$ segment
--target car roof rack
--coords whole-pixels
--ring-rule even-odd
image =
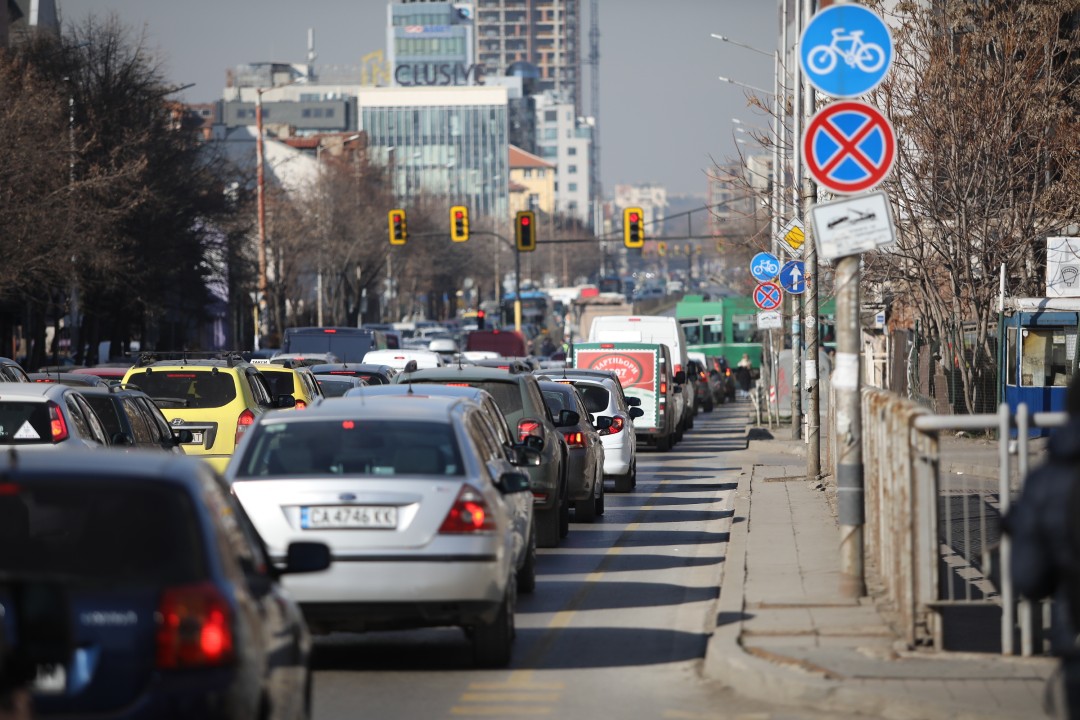
[[[157,350],[153,351],[144,351],[130,354],[137,357],[136,367],[146,367],[158,363],[173,363],[178,362],[185,365],[189,360],[218,360],[227,362],[230,369],[246,362],[239,351],[168,351]]]

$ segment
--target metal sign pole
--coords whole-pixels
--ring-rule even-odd
[[[837,337],[836,367],[832,375],[836,401],[835,422],[837,461],[838,520],[840,528],[841,591],[847,597],[863,597],[866,593],[864,566],[864,528],[865,520],[860,374],[859,284],[861,256],[857,254],[840,258],[836,265]]]
[[[803,165],[800,149],[803,124],[803,81],[800,62],[793,64],[793,100],[792,104],[793,132],[792,193],[792,202],[793,216],[802,221],[801,197]],[[791,297],[791,398],[790,402],[792,429],[792,439],[802,438],[802,412],[801,367],[802,360],[800,322],[800,297]],[[797,0],[794,15],[794,33],[796,38],[800,37],[804,26],[802,8],[803,0]]]
[[[805,359],[804,368],[804,382],[807,392],[806,416],[807,454],[807,478],[815,481],[820,478],[820,405],[818,353],[819,332],[818,269],[816,243],[813,233],[807,233],[804,248],[805,267],[804,324]],[[804,213],[808,213],[812,203],[816,201],[817,183],[808,179],[804,201]],[[809,84],[805,89],[806,113],[808,117],[815,113],[815,91]],[[805,11],[809,17],[814,11],[814,0],[807,0]]]

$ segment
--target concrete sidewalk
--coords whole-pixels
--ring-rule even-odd
[[[805,444],[790,438],[790,428],[780,428],[776,439],[748,441],[747,449],[733,454],[742,465],[718,606],[717,626],[709,641],[703,671],[707,678],[717,680],[751,698],[818,709],[886,718],[1044,718],[1044,693],[1056,665],[1054,659],[908,650],[869,598],[854,600],[840,596],[839,530],[824,487],[805,479]]]

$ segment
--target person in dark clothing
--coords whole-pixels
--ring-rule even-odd
[[[1037,601],[1054,596],[1050,637],[1052,652],[1060,657],[1068,719],[1080,720],[1080,645],[1077,634],[1078,618],[1071,617],[1068,587],[1080,579],[1075,578],[1078,558],[1073,533],[1080,532],[1080,528],[1069,530],[1079,519],[1070,517],[1070,497],[1080,472],[1080,373],[1073,378],[1067,393],[1066,408],[1069,418],[1067,424],[1054,432],[1049,441],[1047,462],[1029,473],[1020,496],[1006,517],[1005,529],[1012,539],[1012,552],[1009,570],[1016,590],[1029,600]]]

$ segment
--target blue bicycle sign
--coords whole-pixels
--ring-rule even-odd
[[[771,280],[776,277],[781,268],[781,264],[775,255],[767,252],[760,252],[752,258],[750,266],[751,273],[754,279],[760,282],[765,282]]]
[[[831,6],[815,14],[802,35],[799,53],[803,69],[810,83],[824,93],[837,98],[857,97],[870,91],[883,79],[892,61],[893,49],[891,36],[887,27],[880,17],[867,8],[853,4]]]

